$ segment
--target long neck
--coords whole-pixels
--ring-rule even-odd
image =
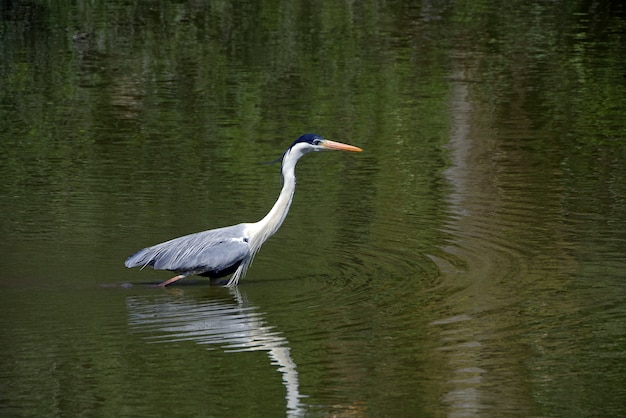
[[[276,232],[280,227],[286,217],[292,202],[296,184],[295,169],[295,165],[296,161],[291,161],[291,159],[285,159],[281,168],[282,179],[283,185],[279,196],[275,204],[266,216],[255,224],[259,232],[258,246]]]

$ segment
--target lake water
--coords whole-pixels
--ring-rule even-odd
[[[449,416],[626,416],[626,38],[626,8],[613,2],[508,2],[503,4],[432,2],[217,2],[3,2],[0,31],[0,305],[0,416],[47,416]],[[171,277],[168,272],[124,269],[124,259],[138,249],[185,234],[263,218],[280,191],[279,166],[258,164],[276,159],[293,140],[306,131],[364,148],[362,153],[317,153],[303,157],[297,167],[298,187],[290,213],[279,232],[266,243],[237,289],[212,286],[203,278],[191,277],[165,290],[148,286]]]

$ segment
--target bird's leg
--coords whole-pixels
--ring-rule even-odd
[[[185,277],[185,275],[178,275],[165,281],[157,285],[159,287],[164,287],[181,279]]]

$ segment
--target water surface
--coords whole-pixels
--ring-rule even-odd
[[[418,2],[309,4],[305,2],[269,2],[250,4],[179,2],[172,4],[109,1],[102,4],[36,1],[2,5],[0,84],[0,279],[1,327],[0,416],[621,416],[625,414],[626,292],[626,147],[623,7],[609,2],[458,4]],[[203,278],[191,278],[165,290],[147,286],[170,277],[167,273],[124,269],[123,259],[139,248],[201,230],[260,219],[272,205],[280,190],[279,166],[258,164],[278,157],[289,143],[306,131],[364,148],[361,154],[314,153],[297,165],[298,186],[292,208],[280,231],[263,247],[238,289],[211,287]]]

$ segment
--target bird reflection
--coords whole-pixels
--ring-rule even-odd
[[[148,338],[153,342],[165,342],[191,341],[204,345],[218,346],[227,352],[267,351],[272,365],[277,366],[286,390],[287,411],[289,416],[298,416],[304,413],[299,390],[299,381],[295,363],[290,355],[289,343],[282,335],[264,322],[263,313],[246,301],[244,294],[237,288],[230,288],[229,292],[232,297],[232,302],[228,300],[201,300],[178,299],[155,300],[149,297],[129,296],[127,302],[130,328],[151,334]]]

